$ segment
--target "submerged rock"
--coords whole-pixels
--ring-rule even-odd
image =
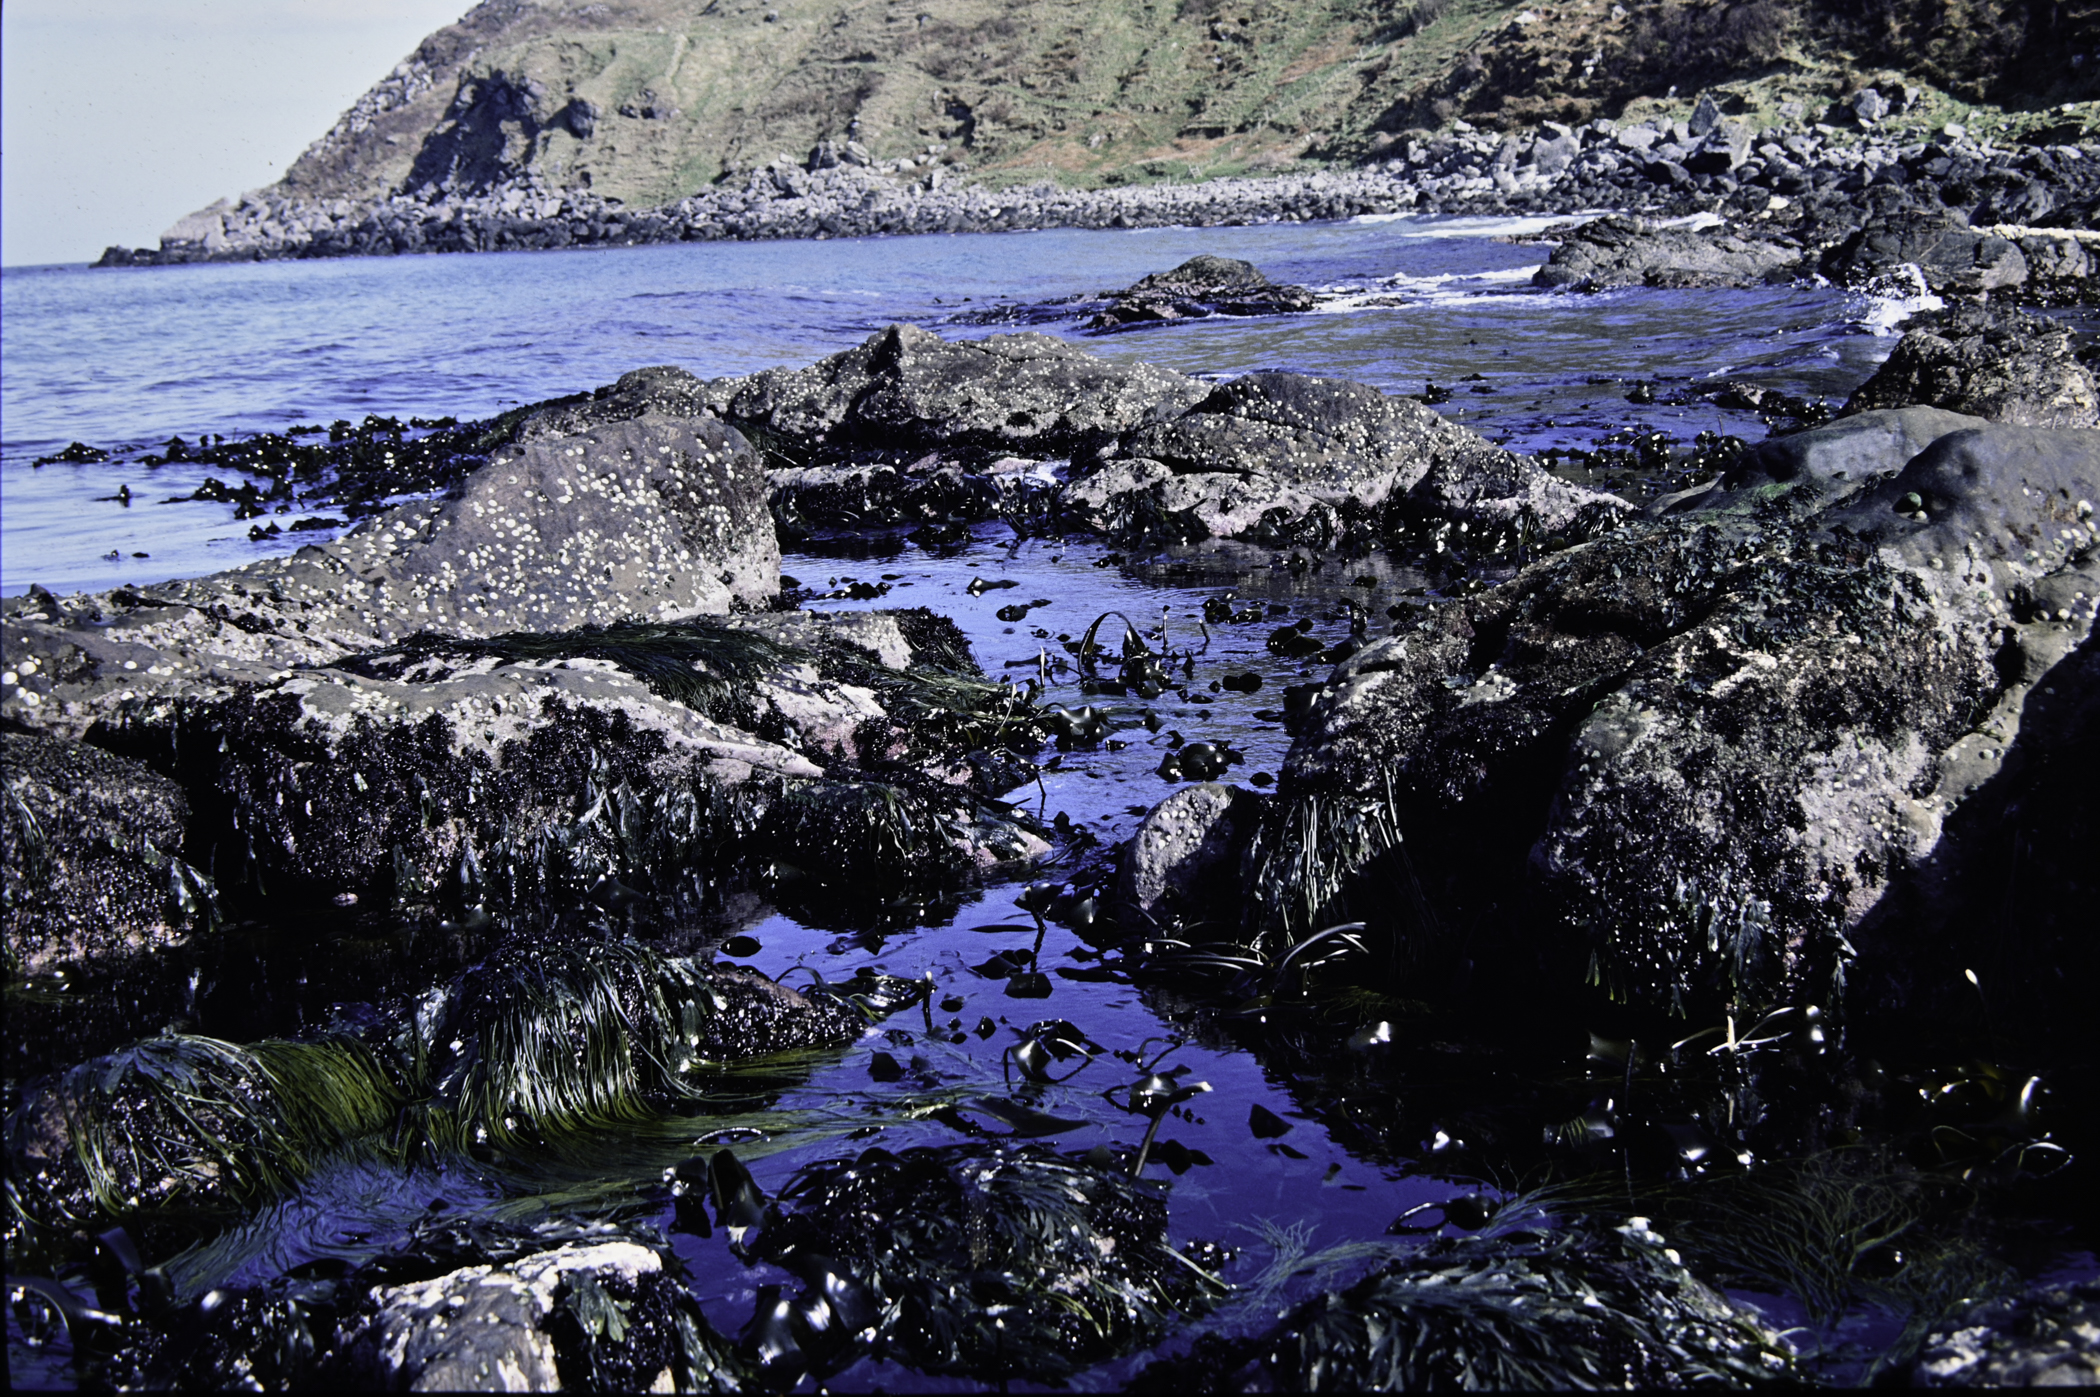
[[[2086,1281],[2034,1288],[2023,1295],[1993,1299],[1971,1307],[1927,1339],[1910,1375],[1914,1386],[1930,1388],[2100,1387],[2100,1283]]]
[[[1963,306],[1915,321],[1881,368],[1847,400],[1846,412],[1925,405],[2017,426],[2072,428],[2100,426],[2100,405],[2091,371],[2076,357],[2073,333],[2057,322],[2012,309]]]
[[[1132,1386],[1137,1391],[1404,1392],[1443,1389],[1522,1390],[1792,1386],[1801,1380],[1780,1337],[1687,1271],[1664,1238],[1638,1216],[1615,1228],[1596,1220],[1569,1221],[1526,1199],[1500,1208],[1476,1235],[1433,1240],[1343,1289],[1327,1291],[1288,1309],[1272,1330],[1246,1340],[1208,1336],[1183,1356],[1157,1361]]]
[[[1113,294],[1109,305],[1088,322],[1090,328],[1104,329],[1220,315],[1239,316],[1303,312],[1312,309],[1316,299],[1305,287],[1275,284],[1247,261],[1201,254],[1166,272],[1148,275],[1130,287]]]

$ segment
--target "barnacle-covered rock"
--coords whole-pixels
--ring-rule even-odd
[[[2100,423],[2100,402],[2091,371],[2076,357],[2073,333],[2056,322],[2011,308],[1961,305],[1916,319],[1884,363],[1847,401],[1846,412],[1925,405],[2012,425],[2049,428],[2090,428]]]
[[[0,811],[0,851],[7,967],[11,975],[37,975],[89,961],[108,962],[177,945],[209,922],[212,891],[207,877],[181,861],[189,808],[180,786],[134,762],[79,743],[15,732],[0,732],[0,776],[5,799]]]
[[[1203,396],[1203,386],[1169,369],[1112,363],[1039,333],[997,335],[974,341],[950,341],[915,327],[892,325],[861,345],[799,370],[777,369],[709,384],[709,401],[725,420],[752,434],[791,466],[843,460],[862,452],[1061,456],[1084,444],[1106,441],[1155,415],[1173,412]]]
[[[2092,496],[2100,489],[2095,433],[1886,421],[1840,431],[1834,443],[1809,443],[1784,481],[1770,465],[1687,516],[1631,528],[1551,557],[1478,598],[1424,608],[1335,669],[1298,737],[1259,841],[1248,905],[1294,938],[1349,917],[1383,921],[1401,962],[1464,962],[1500,946],[1560,974],[1581,973],[1644,1006],[1672,1009],[1731,995],[1761,1004],[1798,995],[1827,1004],[1843,994],[1861,926],[1888,896],[1940,860],[1947,819],[1993,772],[1978,753],[2002,750],[2035,686],[2091,629]],[[1816,480],[1815,456],[1857,465],[1865,485]],[[1890,989],[1908,952],[1892,940],[1874,963]],[[1916,426],[1934,439],[1912,457]]]

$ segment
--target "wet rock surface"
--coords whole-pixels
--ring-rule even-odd
[[[1878,438],[1887,445],[1866,486],[1832,509],[1773,494],[1807,487],[1814,469],[1795,471],[1793,487],[1748,486],[1677,522],[1632,528],[1538,564],[1478,599],[1429,609],[1344,661],[1322,688],[1282,776],[1249,891],[1263,933],[1293,940],[1348,916],[1384,918],[1394,973],[1468,974],[1486,931],[1533,918],[1541,936],[1521,952],[1587,974],[1635,1002],[1670,1008],[1722,997],[1837,999],[1862,921],[1935,847],[1962,794],[1939,785],[1951,751],[2010,692],[2001,656],[2019,625],[2015,596],[2076,586],[2095,542],[2088,503],[2100,481],[2091,432],[1988,427],[1953,430],[1905,462],[1915,437],[1950,423],[1884,420],[1865,429],[1825,429],[1825,450],[1847,458]]]
[[[2091,369],[2078,357],[2074,338],[2063,326],[2013,309],[1956,307],[1908,330],[1886,362],[1848,400],[1847,411],[1926,405],[2018,426],[2088,428],[2100,423],[2100,410]]]
[[[1896,402],[1700,460],[1708,478],[1639,512],[1400,399],[1331,379],[1266,372],[1219,385],[1104,362],[1033,335],[962,345],[898,326],[817,366],[708,383],[665,368],[507,418],[448,500],[403,506],[338,544],[187,584],[6,602],[8,781],[58,812],[177,840],[243,936],[271,917],[313,930],[295,1006],[233,1042],[193,1030],[228,953],[168,937],[158,992],[12,1066],[10,1262],[50,1281],[20,1313],[72,1317],[88,1371],[128,1384],[737,1389],[928,1374],[985,1384],[1115,1371],[1157,1388],[1791,1381],[1829,1364],[1711,1286],[1803,1294],[1823,1334],[1854,1303],[1907,1315],[1897,1363],[1954,1303],[1999,1282],[1963,1245],[1985,1191],[2053,1168],[2041,1089],[1990,1064],[1901,1078],[1845,1043],[1869,1018],[1946,1013],[1967,969],[2042,1036],[2076,1022],[2089,979],[2096,434]],[[818,592],[779,576],[767,500],[783,527],[869,543],[908,527],[930,560],[981,519],[1147,551],[1126,569],[1212,569],[1222,594],[1146,630],[1117,610],[1037,626],[1029,687],[986,681],[957,625],[930,611],[766,611]],[[1191,1057],[1228,1042],[1292,1092],[1246,1117],[1247,1159],[1303,1162],[1324,1136],[1383,1169],[1549,1168],[1602,1189],[1518,1200],[1485,1183],[1322,1260],[1281,1228],[1260,1234],[1275,1274],[1228,1269],[1228,1247],[1169,1243],[1166,1175],[1218,1189]],[[1121,849],[998,803],[1038,770],[1151,740],[1175,792]],[[1040,860],[1045,871],[920,978],[883,933],[952,920],[956,890]],[[1089,983],[1146,1000],[1175,1038],[1106,1045],[1016,1006]],[[757,969],[756,897],[869,958],[852,980]],[[1204,710],[1264,688],[1262,726],[1295,734],[1273,796],[1222,784],[1244,760]],[[1838,1279],[1784,1274],[1744,1219],[1766,1217]],[[1078,1097],[1133,1126],[1089,1150],[1029,1143],[1080,1128]],[[841,1150],[837,1140],[939,1125],[948,1144]],[[696,537],[723,563],[713,585],[659,568]],[[771,1199],[736,1155],[801,1150]],[[1052,674],[1075,676],[1088,707],[1037,707]],[[693,1297],[728,1286],[738,1322],[715,1327]],[[1985,1343],[1949,1339],[1930,1360],[1973,1369]],[[120,793],[115,812],[66,801],[72,785]],[[1015,585],[987,567],[957,597]],[[1055,602],[1015,592],[1013,626]],[[828,595],[875,602],[889,576]]]
[[[181,861],[190,811],[181,787],[148,769],[98,748],[19,732],[0,732],[0,777],[5,783],[4,831],[6,942],[10,975],[43,975],[61,967],[114,963],[180,944],[193,932],[210,929],[213,891],[208,877]]]
[[[2045,1288],[1979,1305],[1960,1317],[1953,1328],[1930,1337],[1911,1374],[1915,1387],[2086,1387],[2100,1385],[2100,1285],[2086,1282]]]
[[[1249,262],[1203,254],[1165,272],[1155,273],[1110,296],[1108,306],[1088,322],[1094,328],[1104,329],[1221,315],[1242,316],[1303,312],[1312,308],[1316,299],[1305,287],[1274,284]]]

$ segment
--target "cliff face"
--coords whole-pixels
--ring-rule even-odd
[[[656,207],[784,155],[799,165],[828,140],[851,161],[928,163],[929,154],[998,184],[1042,179],[1093,185],[1248,173],[1296,161],[1376,157],[1404,130],[1441,127],[1458,118],[1503,129],[1618,114],[1633,106],[1733,83],[1737,110],[1789,96],[1815,110],[1875,77],[1927,83],[1926,95],[2030,106],[2100,93],[2100,0],[1572,0],[1528,5],[1507,0],[827,0],[489,0],[428,38],[292,165],[274,196],[366,203],[402,193],[426,200],[525,185]]]

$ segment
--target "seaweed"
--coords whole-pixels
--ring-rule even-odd
[[[1616,1228],[1589,1216],[1563,1222],[1555,1213],[1568,1201],[1543,1192],[1505,1203],[1475,1235],[1434,1241],[1411,1254],[1391,1261],[1354,1284],[1295,1306],[1264,1344],[1263,1361],[1275,1384],[1291,1391],[1406,1391],[1444,1387],[1545,1390],[1577,1388],[1781,1385],[1800,1381],[1780,1343],[1685,1271],[1660,1236],[1637,1217]]]
[[[842,1339],[829,1339],[806,1321],[789,1331],[798,1353],[777,1348],[774,1363],[841,1363],[866,1350],[930,1373],[967,1375],[982,1380],[1056,1381],[1086,1365],[1154,1343],[1179,1317],[1209,1308],[1224,1286],[1165,1242],[1165,1203],[1159,1189],[1116,1170],[1039,1146],[974,1143],[893,1153],[882,1149],[804,1167],[782,1188],[756,1254],[805,1277],[799,1313],[845,1313],[850,1305],[814,1303],[825,1294],[867,1296],[866,1317]]]

